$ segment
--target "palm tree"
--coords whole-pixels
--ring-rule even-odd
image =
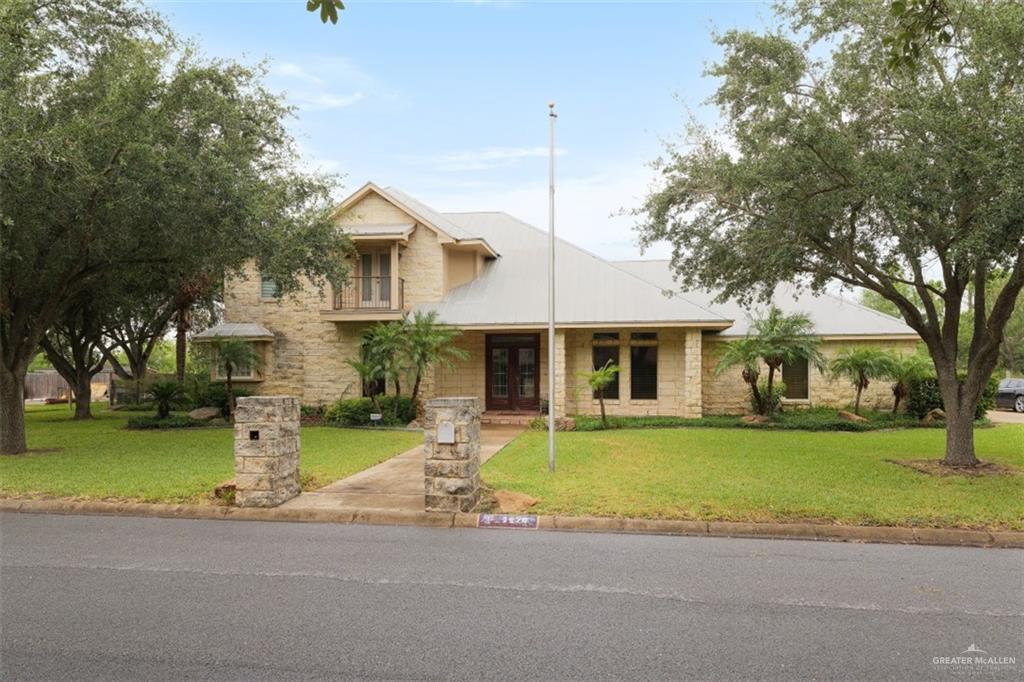
[[[894,399],[892,413],[896,414],[902,401],[909,396],[911,385],[914,381],[930,375],[933,371],[933,367],[928,357],[918,354],[899,357],[894,357],[890,372],[886,377],[893,381],[892,388]]]
[[[856,387],[856,396],[854,408],[854,413],[859,415],[860,402],[863,390],[869,386],[871,380],[891,376],[893,372],[894,359],[891,353],[871,347],[844,348],[831,363],[830,368],[833,375],[847,378]]]
[[[181,385],[172,380],[161,379],[153,382],[150,388],[150,392],[152,395],[157,408],[157,419],[163,419],[168,417],[172,408],[180,403],[183,394]]]
[[[774,393],[775,374],[787,363],[805,362],[821,370],[825,368],[825,360],[819,350],[820,339],[813,335],[814,324],[809,317],[801,313],[787,315],[773,305],[766,317],[753,320],[745,338],[728,343],[716,369],[716,374],[720,374],[727,369],[738,364],[743,366],[743,378],[751,387],[754,405],[759,414],[771,416],[778,401]],[[763,395],[757,383],[760,369],[761,362],[769,369]]]
[[[604,391],[615,379],[620,370],[619,366],[614,364],[610,358],[601,368],[595,368],[593,372],[586,373],[582,373],[590,386],[597,395],[600,406],[602,425],[603,428],[607,428],[607,423],[604,399]]]
[[[258,370],[262,363],[262,357],[255,349],[251,342],[239,338],[229,337],[217,337],[211,340],[211,348],[216,364],[224,369],[228,419],[232,418],[235,405],[235,400],[233,392],[233,375],[240,369]]]
[[[438,313],[434,311],[424,313],[418,311],[410,318],[406,318],[402,336],[404,343],[403,352],[415,376],[411,396],[413,403],[417,400],[422,378],[430,366],[439,364],[449,367],[457,360],[465,360],[469,353],[454,345],[454,340],[462,334],[458,329],[438,322]]]

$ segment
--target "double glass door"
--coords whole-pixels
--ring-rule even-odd
[[[539,409],[539,335],[533,334],[509,335],[492,334],[486,336],[487,369],[486,408],[490,410],[535,411]]]
[[[378,308],[391,309],[391,253],[387,250],[360,253],[360,307],[367,308]]]

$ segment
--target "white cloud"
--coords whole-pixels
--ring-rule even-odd
[[[490,147],[477,150],[465,150],[427,156],[416,156],[406,157],[405,160],[411,163],[429,166],[435,170],[451,172],[479,171],[514,166],[524,159],[537,158],[547,158],[549,148],[542,146],[532,147]],[[556,149],[556,156],[564,156],[566,152],[564,149]]]
[[[348,107],[366,98],[362,92],[357,92],[346,95],[340,95],[332,93],[295,92],[289,95],[289,99],[295,102],[300,109],[311,111],[322,111]]]
[[[672,251],[667,244],[656,244],[641,256],[634,227],[636,220],[632,215],[621,215],[622,210],[632,209],[641,203],[652,178],[643,164],[623,164],[620,168],[636,168],[628,172],[613,171],[584,176],[566,177],[556,180],[556,235],[607,259],[618,260],[636,258],[668,258]],[[412,186],[407,190],[436,209],[447,211],[497,210],[506,212],[542,229],[546,229],[548,222],[548,186],[544,176],[536,181],[517,185],[469,183],[461,186],[455,185],[417,192]]]
[[[297,80],[316,85],[325,85],[324,79],[307,71],[299,65],[291,62],[282,62],[274,65],[271,69],[271,74],[274,75]]]

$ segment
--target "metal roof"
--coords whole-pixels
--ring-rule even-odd
[[[240,323],[222,322],[196,335],[193,340],[202,341],[211,340],[215,338],[221,338],[230,337],[248,339],[274,339],[274,334],[261,325],[256,323]]]
[[[776,289],[771,301],[785,313],[801,312],[809,316],[815,324],[815,333],[821,336],[854,336],[899,335],[917,336],[916,332],[900,319],[866,307],[838,296],[825,293],[816,295],[806,290],[801,290],[791,284],[780,284]],[[687,290],[681,294],[690,300],[710,308],[723,315],[735,320],[733,326],[722,332],[722,336],[742,336],[748,332],[751,320],[764,311],[763,306],[748,310],[732,300],[722,304],[712,302],[715,297],[715,293],[707,290]],[[679,292],[679,286],[672,274],[669,260],[641,260],[637,261],[617,261],[615,265],[647,280],[665,290]]]
[[[352,235],[361,236],[390,236],[407,237],[415,227],[414,223],[406,224],[346,224],[341,226],[344,231]]]
[[[478,213],[446,213],[443,218],[459,227],[462,233],[485,239],[502,255],[486,262],[480,275],[470,282],[451,291],[441,303],[419,304],[417,310],[437,310],[445,323],[461,326],[543,326],[547,319],[548,234],[503,212]],[[563,240],[556,240],[556,323],[564,325],[608,326],[651,325],[725,328],[731,324],[730,319],[680,296],[668,297],[654,284]]]

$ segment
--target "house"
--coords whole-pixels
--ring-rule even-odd
[[[297,296],[279,297],[275,285],[253,268],[226,283],[224,323],[199,335],[198,341],[222,334],[248,339],[264,350],[264,366],[235,380],[249,383],[260,393],[297,395],[307,405],[360,396],[366,388],[345,359],[359,357],[360,332],[377,321],[399,319],[411,310],[437,311],[442,321],[463,330],[458,342],[469,357],[452,368],[436,368],[421,387],[424,395],[478,396],[488,412],[536,413],[547,397],[547,233],[502,212],[440,213],[396,189],[368,183],[345,200],[335,215],[356,246],[349,281],[343,288],[321,292],[309,286]],[[736,369],[717,376],[714,369],[724,343],[746,332],[751,313],[734,304],[715,304],[709,292],[677,292],[666,260],[610,262],[562,240],[556,245],[555,409],[562,414],[595,413],[599,406],[581,374],[612,359],[622,368],[617,380],[605,393],[610,414],[699,416],[747,410],[747,391]],[[774,301],[783,311],[803,311],[812,317],[827,357],[852,344],[868,344],[910,353],[919,337],[899,320],[831,295],[813,296],[782,285]],[[842,406],[853,400],[854,388],[804,365],[782,368],[789,403]],[[868,405],[889,406],[892,400],[888,386],[873,384],[862,399]]]

